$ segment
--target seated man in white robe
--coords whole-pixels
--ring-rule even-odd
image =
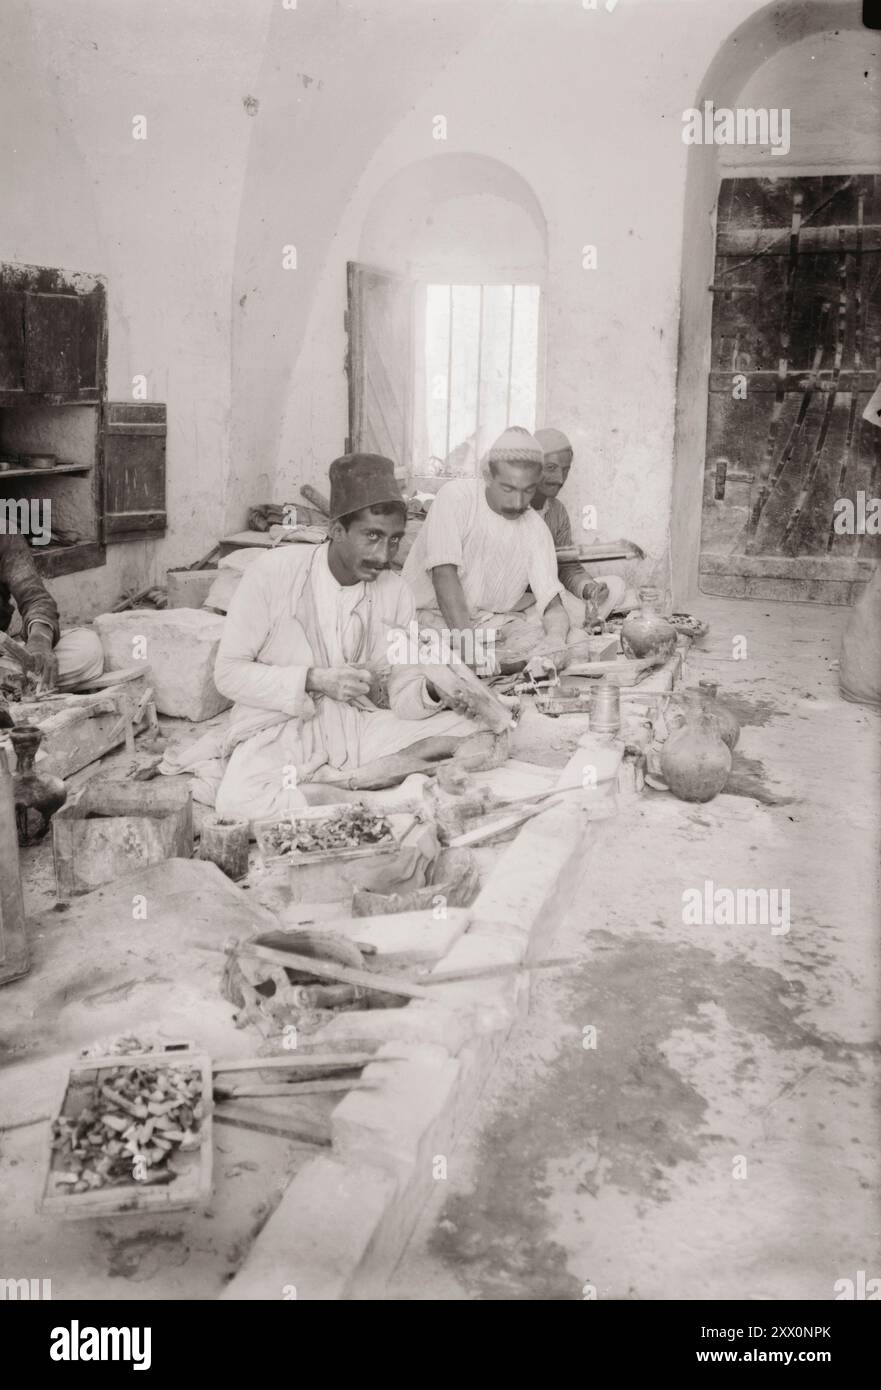
[[[217,689],[235,702],[222,752],[228,758],[215,802],[218,815],[252,820],[286,814],[308,803],[302,786],[311,782],[344,782],[357,769],[405,750],[431,760],[452,754],[461,741],[484,727],[468,715],[469,698],[449,699],[429,686],[418,665],[394,664],[396,641],[416,617],[413,597],[403,580],[387,568],[404,533],[407,512],[389,459],[357,453],[337,459],[330,465],[330,524],[328,544],[289,544],[256,561],[244,575],[229,609],[214,672]],[[389,708],[379,708],[386,682]]]
[[[450,480],[440,488],[404,564],[403,575],[414,592],[420,625],[474,634],[472,649],[485,656],[496,642],[504,641],[504,654],[526,652],[538,671],[545,656],[554,661],[566,646],[570,629],[551,531],[532,503],[543,473],[542,446],[522,427],[512,426],[499,437],[487,452],[482,478]],[[479,660],[473,663],[484,673],[491,663]],[[520,617],[527,587],[529,610]]]
[[[551,533],[557,551],[573,546],[570,518],[566,508],[559,498],[559,494],[568,479],[574,456],[572,445],[564,432],[554,428],[545,428],[535,431],[535,438],[542,447],[544,455],[542,476],[531,505],[545,521]],[[559,578],[567,591],[563,600],[574,626],[581,627],[592,618],[603,620],[619,608],[625,597],[626,585],[622,576],[607,574],[594,579],[580,560],[562,561],[558,563]]]

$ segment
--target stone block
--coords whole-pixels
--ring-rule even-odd
[[[583,810],[569,797],[523,826],[516,839],[505,851],[470,909],[472,920],[469,935],[483,922],[498,925],[508,922],[530,935],[529,956],[540,954],[571,901],[571,896],[581,876],[586,839],[590,833],[590,826]]]
[[[217,691],[213,678],[214,666],[225,619],[221,616],[200,609],[183,608],[166,610],[140,609],[100,615],[93,622],[101,640],[107,667],[144,666],[150,669],[150,682],[158,711],[163,714],[195,721],[205,720],[228,708],[231,702]]]
[[[341,1159],[351,1158],[401,1171],[409,1165],[420,1164],[430,1173],[431,1141],[437,1121],[452,1103],[459,1067],[443,1048],[424,1044],[405,1045],[395,1040],[381,1049],[379,1055],[401,1059],[368,1064],[363,1073],[363,1080],[377,1089],[348,1092],[331,1116],[334,1151]]]
[[[344,1162],[324,1154],[308,1163],[288,1186],[276,1210],[257,1237],[240,1269],[222,1294],[220,1300],[339,1301],[345,1297],[350,1280],[361,1263],[386,1212],[394,1206],[397,1184],[393,1172],[350,1159]]]
[[[524,951],[522,941],[518,937],[510,938],[500,932],[474,932],[470,931],[458,940],[438,968],[442,972],[516,965],[523,959]],[[480,977],[471,981],[438,984],[431,994],[446,1006],[455,1009],[495,1005],[506,1017],[508,1027],[515,1021],[518,979],[526,978],[513,973],[508,973],[495,977]],[[430,985],[431,975],[425,977],[424,984]]]
[[[437,918],[433,909],[379,915],[365,918],[329,917],[321,921],[321,929],[376,947],[376,953],[371,959],[386,965],[397,963],[432,964],[440,960],[461,936],[470,921],[470,911],[460,908],[447,908],[444,918]],[[286,914],[280,913],[280,919],[287,926]]]
[[[467,1011],[421,1001],[412,1001],[406,1007],[340,1013],[321,1030],[320,1038],[341,1041],[348,1039],[375,1039],[383,1042],[428,1043],[443,1047],[450,1055],[455,1055],[474,1032],[485,1031],[489,1025],[481,1010],[475,1010],[473,1018]]]
[[[197,609],[201,608],[218,574],[217,569],[177,570],[171,569],[166,572],[166,584],[168,603],[168,610],[187,608]]]

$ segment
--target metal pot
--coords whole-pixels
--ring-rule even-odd
[[[32,454],[21,454],[21,467],[43,469],[51,469],[56,466],[57,456],[53,454],[36,453]]]

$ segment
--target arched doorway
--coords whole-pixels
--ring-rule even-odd
[[[859,4],[768,5],[733,34],[712,63],[696,100],[696,107],[790,111],[789,148],[695,144],[689,151],[683,260],[674,483],[671,528],[674,592],[680,602],[700,591],[732,595],[848,602],[871,570],[865,538],[835,537],[830,530],[833,496],[877,479],[877,432],[859,417],[879,368],[874,344],[879,335],[877,223],[881,223],[881,69],[877,36],[862,28]]]

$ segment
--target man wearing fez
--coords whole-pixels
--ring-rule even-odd
[[[286,813],[307,803],[303,783],[340,781],[365,764],[405,750],[431,758],[452,753],[459,742],[484,727],[466,713],[471,703],[437,695],[416,665],[389,665],[390,635],[408,629],[415,618],[415,602],[403,579],[388,568],[405,531],[406,509],[390,460],[373,454],[350,454],[330,464],[330,524],[326,545],[288,544],[256,561],[245,573],[228,612],[215,667],[216,688],[234,702],[222,753],[225,764],[215,803],[218,815],[252,820]],[[388,709],[378,706],[387,679]]]

